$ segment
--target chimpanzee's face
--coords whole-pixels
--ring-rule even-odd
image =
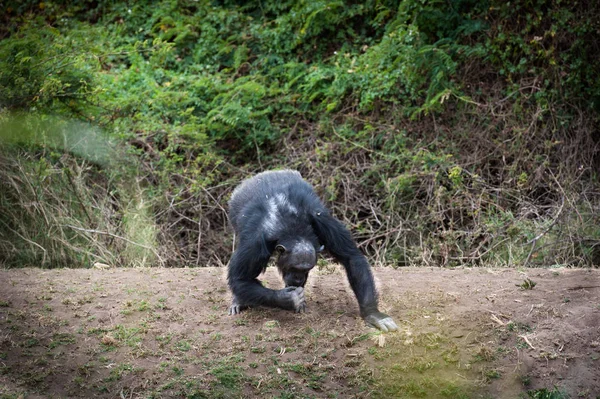
[[[313,243],[307,240],[295,240],[291,242],[281,243],[276,247],[279,254],[277,262],[278,267],[282,275],[286,287],[292,286],[299,287],[304,287],[306,283],[310,270],[315,266],[317,258],[317,251]]]

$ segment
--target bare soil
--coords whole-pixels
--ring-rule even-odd
[[[28,269],[0,271],[0,398],[72,397],[77,398],[131,398],[146,397],[233,398],[242,397],[313,398],[379,397],[402,398],[508,398],[549,397],[600,398],[600,271],[576,269],[529,269],[522,271],[507,269],[375,269],[381,296],[381,309],[394,317],[400,328],[398,332],[383,334],[366,327],[358,315],[357,306],[340,266],[328,265],[313,272],[307,286],[308,313],[299,314],[273,309],[251,309],[238,316],[226,316],[230,300],[222,268],[164,269],[50,270]],[[270,288],[283,286],[275,269],[269,268],[263,278]]]

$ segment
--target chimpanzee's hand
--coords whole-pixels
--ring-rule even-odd
[[[296,287],[290,286],[277,291],[277,300],[279,307],[289,310],[293,310],[297,313],[303,312],[306,310],[306,306],[304,293],[304,289],[301,287]]]
[[[372,327],[378,328],[380,330],[384,332],[392,331],[396,331],[398,328],[396,324],[391,317],[384,313],[377,311],[373,311],[368,314],[363,316],[363,318],[366,324]]]
[[[240,304],[236,297],[234,295],[233,299],[232,304],[229,309],[229,315],[235,315],[239,314],[244,310],[248,308],[249,307],[241,304]]]
[[[244,307],[243,307],[239,305],[240,304],[233,302],[229,309],[229,315],[235,315],[240,314]]]

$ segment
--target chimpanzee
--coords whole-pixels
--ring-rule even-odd
[[[310,271],[317,263],[317,253],[324,248],[344,266],[351,286],[358,300],[361,315],[367,324],[383,331],[394,331],[398,328],[392,318],[378,310],[377,295],[370,267],[365,257],[356,246],[349,232],[342,223],[333,217],[318,198],[310,184],[303,180],[299,172],[291,170],[262,172],[242,182],[234,191],[229,204],[229,218],[237,236],[237,246],[229,263],[228,282],[233,295],[233,302],[228,314],[237,314],[247,307],[263,305],[301,312],[305,310],[304,286]],[[269,259],[274,252],[278,254],[277,263],[286,287],[275,291],[264,287],[257,278],[266,269]]]

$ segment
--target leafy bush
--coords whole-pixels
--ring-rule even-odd
[[[47,26],[37,17],[24,25],[7,40],[0,41],[0,107],[13,108],[21,108],[36,104],[43,106],[69,106],[69,101],[85,101],[87,96],[93,96],[94,92],[93,72],[94,64],[91,54],[84,50],[84,36],[93,32],[83,32],[76,29],[70,30],[68,38],[58,29]]]

